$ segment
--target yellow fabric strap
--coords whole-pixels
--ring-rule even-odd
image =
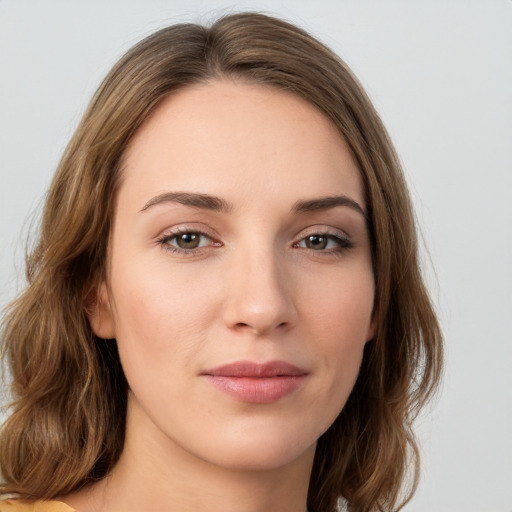
[[[63,502],[51,500],[45,500],[29,501],[18,499],[9,499],[0,502],[0,512],[77,512]]]

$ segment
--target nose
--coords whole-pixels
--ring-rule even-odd
[[[229,328],[239,331],[245,331],[257,336],[265,336],[277,330],[284,332],[291,328],[296,322],[298,314],[293,299],[292,284],[287,275],[285,264],[281,262],[273,250],[255,251],[253,245],[253,249],[238,255],[231,265],[227,290],[227,298],[224,309],[224,320]]]

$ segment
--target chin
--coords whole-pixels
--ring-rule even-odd
[[[278,448],[274,445],[268,446],[261,446],[245,447],[239,450],[229,450],[222,456],[217,455],[216,460],[216,464],[226,469],[239,472],[266,471],[271,471],[292,465],[300,460],[311,457],[313,459],[316,443],[304,449],[299,450],[295,449]]]
[[[271,471],[287,466],[305,458],[313,459],[317,439],[316,435],[305,436],[303,431],[294,435],[294,429],[283,429],[279,430],[268,424],[268,428],[258,427],[253,429],[245,428],[235,433],[228,429],[212,443],[213,437],[209,439],[209,446],[202,446],[202,458],[211,462],[218,466],[237,471]]]

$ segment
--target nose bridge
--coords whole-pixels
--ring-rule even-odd
[[[290,326],[294,320],[294,308],[289,286],[286,282],[286,273],[283,258],[275,248],[274,244],[267,242],[254,245],[254,239],[252,244],[248,244],[233,257],[230,283],[229,298],[226,313],[227,321],[232,328],[249,330],[257,334],[265,334],[278,327]]]

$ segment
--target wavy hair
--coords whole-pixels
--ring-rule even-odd
[[[438,323],[420,272],[415,221],[401,167],[386,130],[365,92],[344,62],[310,34],[282,20],[256,13],[241,13],[220,18],[211,27],[182,23],[160,30],[137,44],[116,64],[96,92],[64,154],[46,198],[37,246],[26,258],[27,287],[8,308],[2,324],[2,348],[11,378],[12,410],[0,433],[1,494],[13,493],[21,497],[52,499],[106,476],[117,462],[123,448],[128,388],[114,342],[100,342],[92,332],[87,314],[94,283],[106,273],[108,244],[123,153],[135,132],[167,96],[192,84],[204,83],[219,77],[232,77],[285,90],[313,104],[330,119],[348,144],[359,167],[366,193],[376,289],[374,312],[376,335],[366,346],[360,373],[351,395],[336,421],[318,441],[307,502],[310,512],[335,512],[341,500],[348,511],[360,512],[396,510],[412,496],[418,480],[419,452],[411,427],[416,414],[436,389],[442,367],[442,342]],[[403,485],[410,467],[414,475],[405,489]]]

